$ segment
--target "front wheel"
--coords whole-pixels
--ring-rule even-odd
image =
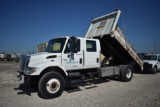
[[[121,70],[120,73],[120,77],[123,82],[128,82],[132,79],[133,75],[133,71],[131,66],[127,65],[124,65]]]
[[[47,98],[52,98],[59,97],[62,93],[64,89],[65,85],[64,79],[62,75],[56,72],[49,72],[45,74],[41,77],[41,78],[39,82],[38,87],[40,93],[43,97],[49,99]]]
[[[156,74],[157,72],[157,67],[155,65],[153,69],[153,74]]]

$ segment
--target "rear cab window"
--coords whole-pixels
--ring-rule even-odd
[[[86,40],[86,51],[89,52],[97,52],[97,48],[96,41],[90,40]]]

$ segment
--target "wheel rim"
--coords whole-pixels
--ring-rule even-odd
[[[46,87],[46,88],[49,93],[53,93],[52,94],[57,92],[60,88],[60,81],[57,79],[51,79],[47,82]]]
[[[130,69],[127,69],[126,72],[126,76],[128,79],[131,78],[132,72]]]

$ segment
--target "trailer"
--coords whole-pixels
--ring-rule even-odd
[[[136,52],[133,48],[127,41],[121,30],[117,27],[117,23],[121,12],[122,11],[118,10],[117,11],[107,15],[93,19],[88,31],[86,34],[85,38],[72,36],[73,37],[60,37],[54,38],[49,41],[45,52],[38,53],[22,57],[20,62],[20,66],[18,71],[21,84],[37,84],[39,92],[44,98],[53,98],[57,97],[61,95],[65,87],[79,86],[86,83],[91,82],[96,79],[101,79],[105,77],[112,76],[119,77],[120,80],[124,82],[129,82],[132,78],[134,65],[136,65],[142,69],[143,67],[143,61],[139,57]],[[105,57],[101,60],[103,55]]]

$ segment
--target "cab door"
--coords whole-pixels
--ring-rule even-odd
[[[84,56],[85,60],[84,58],[85,61],[84,62],[84,68],[95,68],[100,67],[100,49],[99,42],[97,40],[93,40],[89,39],[84,42],[85,47]]]
[[[63,52],[62,53],[62,66],[67,70],[71,70],[82,69],[83,67],[83,52],[81,46],[82,48],[83,43],[84,42],[80,39],[77,40],[77,52],[71,52],[70,49],[71,45],[70,40],[69,38],[68,40],[65,47]]]

